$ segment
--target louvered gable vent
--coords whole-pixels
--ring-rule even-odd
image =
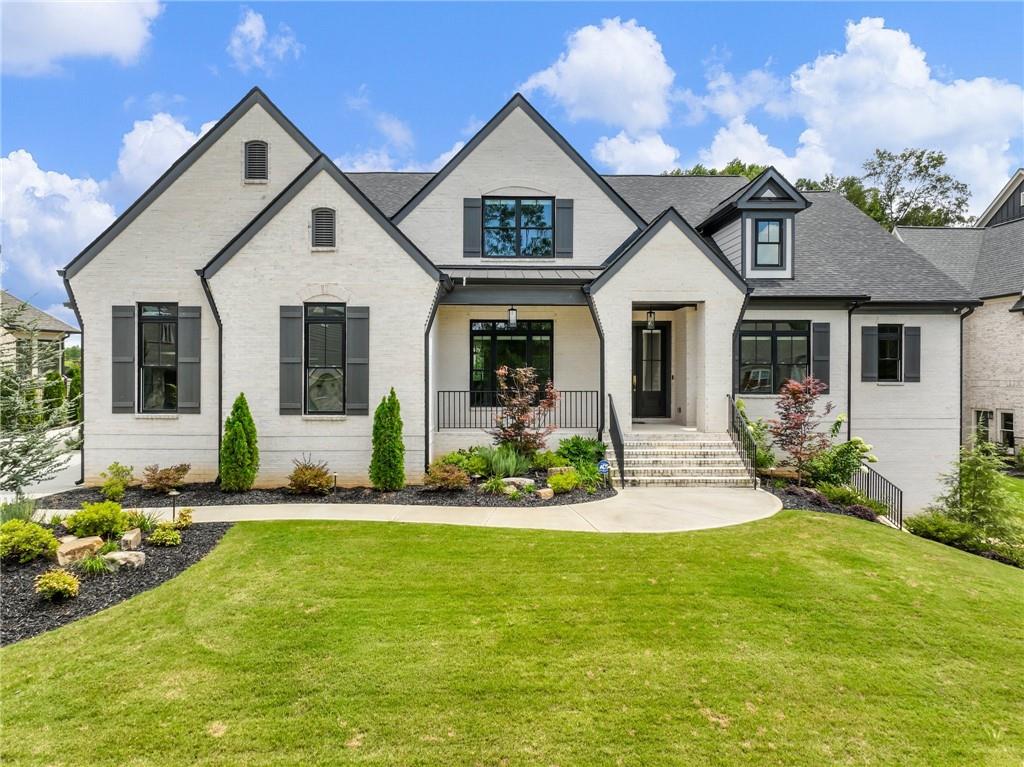
[[[269,176],[268,167],[268,145],[265,141],[254,140],[245,143],[245,180],[268,180]]]
[[[335,228],[335,210],[328,208],[315,208],[312,212],[312,246],[330,248],[335,247],[336,243]]]

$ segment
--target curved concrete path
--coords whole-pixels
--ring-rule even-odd
[[[194,508],[194,522],[312,519],[317,520],[381,521],[610,533],[660,533],[696,530],[740,524],[771,516],[781,509],[782,504],[775,496],[764,491],[738,488],[652,488],[639,487],[621,489],[616,496],[591,503],[528,508],[514,507],[464,507],[367,504],[321,504],[317,503],[207,506]],[[170,509],[149,509],[160,512],[169,517]]]

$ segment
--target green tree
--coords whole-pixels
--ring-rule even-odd
[[[234,402],[230,413],[225,422],[220,455],[220,481],[222,490],[232,492],[248,491],[252,486],[259,470],[259,455],[256,428],[244,394],[240,393]]]
[[[70,379],[68,389],[68,418],[71,423],[80,423],[82,419],[81,398],[82,400],[82,372],[80,364],[75,364],[67,368]]]
[[[393,388],[375,409],[372,440],[372,454],[369,472],[371,482],[377,490],[393,491],[401,489],[405,484],[404,461],[405,448],[403,438],[403,425],[400,413],[400,403]]]
[[[890,231],[898,225],[939,226],[968,223],[972,220],[967,214],[970,193],[968,185],[956,179],[945,171],[947,156],[940,151],[909,148],[897,153],[877,148],[873,156],[864,163],[864,181],[872,182],[877,191],[880,216],[877,220]]]
[[[1003,470],[1005,466],[1000,447],[985,440],[979,440],[974,444],[961,447],[959,459],[951,472],[942,476],[945,491],[937,500],[934,506],[935,510],[957,521],[973,525],[988,536],[1008,542],[1019,540],[1021,532],[1021,517],[1003,483]]]
[[[700,163],[686,169],[678,168],[663,173],[663,175],[676,176],[688,175],[699,176],[743,176],[751,180],[755,178],[767,169],[767,165],[749,164],[745,163],[738,158],[734,158],[721,169],[710,168]]]
[[[59,408],[64,408],[64,417],[67,418],[67,409],[65,403],[67,396],[67,391],[65,379],[58,370],[49,370],[45,376],[42,396],[43,414],[48,417]]]

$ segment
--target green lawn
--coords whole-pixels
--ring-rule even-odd
[[[656,536],[542,532],[422,525],[316,522],[238,524],[207,559],[166,585],[78,623],[0,651],[3,728],[0,761],[12,765],[306,765],[342,763],[396,765],[1017,765],[1024,750],[1024,572],[883,527],[839,516],[785,512],[765,521],[712,531]]]
[[[1022,514],[1024,514],[1024,479],[1015,477],[1005,476],[1004,483],[1007,489],[1019,504]]]

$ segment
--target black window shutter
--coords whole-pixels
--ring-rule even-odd
[[[201,350],[201,306],[178,306],[178,413],[199,413],[201,402],[200,366]]]
[[[868,382],[878,380],[878,326],[863,326],[861,342],[861,380]]]
[[[369,307],[358,307],[348,306],[346,310],[345,366],[346,415],[369,415]]]
[[[812,376],[825,384],[827,394],[830,384],[830,323],[812,323],[812,367],[811,372]]]
[[[284,415],[301,415],[303,411],[303,306],[280,306],[279,390],[279,414]]]
[[[481,257],[482,251],[482,198],[464,198],[464,221],[463,256],[469,258]]]
[[[555,199],[555,220],[554,224],[555,236],[555,256],[572,258],[573,252],[573,199]]]
[[[906,326],[904,330],[904,349],[903,354],[904,382],[920,382],[921,327]]]
[[[135,413],[135,306],[112,306],[112,413]]]

